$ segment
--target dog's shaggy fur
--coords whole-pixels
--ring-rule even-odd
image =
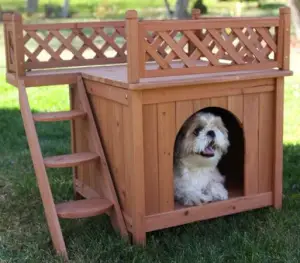
[[[191,206],[219,200],[224,200],[228,199],[228,192],[224,186],[225,178],[220,173],[217,167],[218,163],[223,155],[227,152],[229,145],[228,132],[221,118],[210,113],[205,113],[199,112],[185,122],[176,139],[174,157],[174,180],[175,200],[183,205]]]

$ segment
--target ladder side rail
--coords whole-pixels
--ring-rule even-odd
[[[66,248],[57,214],[56,209],[51,190],[40,146],[36,130],[35,125],[30,107],[26,90],[23,79],[18,82],[19,98],[20,108],[26,134],[31,155],[39,189],[43,204],[46,218],[47,222],[50,232],[54,247],[58,253],[67,258],[67,253]]]
[[[81,102],[83,109],[87,114],[88,120],[88,128],[90,132],[91,139],[93,143],[90,145],[94,145],[94,150],[100,157],[100,165],[101,173],[103,176],[104,182],[106,189],[103,193],[107,199],[113,203],[114,207],[110,215],[113,224],[118,227],[120,232],[122,236],[127,237],[128,233],[125,223],[122,211],[121,210],[118,198],[115,190],[115,186],[113,182],[104,152],[100,138],[97,129],[92,111],[90,105],[83,81],[82,76],[78,76],[77,86],[78,90],[79,98]]]

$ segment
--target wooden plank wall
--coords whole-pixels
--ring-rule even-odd
[[[73,151],[76,152],[87,152],[89,151],[88,142],[88,133],[87,129],[82,128],[87,126],[86,120],[79,118],[77,119],[72,121],[73,125],[73,135],[75,142],[71,143],[73,144]],[[85,185],[93,185],[94,183],[93,178],[91,178],[91,172],[93,169],[94,162],[89,162],[74,168],[75,178],[82,183],[80,187],[81,188]],[[72,102],[71,105],[73,109],[82,109],[82,108],[79,101],[78,94],[76,87],[72,89],[72,99],[71,97]],[[83,190],[82,188],[81,191]]]
[[[205,94],[198,99],[185,99],[178,101],[165,101],[157,103],[148,103],[143,105],[144,157],[145,181],[145,197],[136,198],[145,198],[147,215],[174,210],[173,183],[173,149],[176,135],[184,121],[193,113],[210,106],[221,107],[230,111],[239,118],[240,122],[244,129],[246,140],[245,150],[244,187],[240,186],[246,195],[254,194],[272,191],[273,164],[274,114],[274,90],[269,83],[265,89],[253,87],[253,92],[241,94],[230,93],[216,97],[206,97],[205,91],[197,95]],[[117,189],[122,208],[129,217],[131,213],[130,194],[130,174],[130,135],[129,108],[124,101],[114,102],[113,98],[103,97],[95,93],[90,98],[100,134]],[[77,168],[77,176],[78,180],[101,194],[101,178],[97,177],[97,167],[88,164]],[[76,120],[74,124],[74,136],[75,144],[74,149],[78,151],[87,150],[88,140],[85,131],[85,121]],[[81,107],[75,99],[74,108]]]
[[[128,125],[128,117],[129,115],[127,107],[113,101],[94,96],[90,96],[95,99],[94,106],[94,110],[98,123],[98,127],[104,146],[105,153],[107,154],[109,164],[117,190],[122,209],[123,209],[129,213],[128,205],[129,199],[129,189],[128,178],[129,174],[125,168],[129,167],[125,165],[126,159],[126,148],[128,140],[125,140],[128,136],[129,129],[124,129],[124,126]]]
[[[129,199],[130,195],[130,178],[129,163],[127,149],[130,148],[129,141],[130,134],[129,119],[129,110],[127,106],[111,100],[94,95],[89,95],[89,97],[94,115],[97,122],[97,126],[104,149],[110,169],[113,175],[113,179],[116,186],[118,195],[122,209],[125,210],[127,215],[130,215]],[[101,195],[101,175],[99,173],[95,164],[86,164],[79,167],[77,171],[77,179],[84,184],[84,186],[88,186]],[[88,138],[85,127],[87,127],[85,121],[76,120],[74,126],[75,151],[88,150]],[[78,102],[75,102],[74,108],[80,107]]]
[[[171,163],[173,150],[175,138],[174,134],[178,132],[185,120],[193,114],[203,108],[211,106],[224,108],[230,111],[239,119],[240,123],[244,128],[246,139],[245,151],[244,184],[240,186],[246,195],[268,192],[272,190],[273,162],[273,143],[274,99],[274,95],[273,91],[262,92],[241,95],[234,95],[172,102],[155,104],[146,104],[143,108],[144,127],[145,163],[145,169],[146,213],[147,215],[174,210],[173,197],[173,166]],[[233,165],[236,160],[232,160]]]
[[[259,188],[258,190],[260,193],[270,191],[273,189],[273,180],[272,176],[274,173],[273,169],[274,165],[273,157],[275,148],[274,149],[275,111],[275,93],[263,93],[259,95],[259,149],[258,153],[259,165]]]

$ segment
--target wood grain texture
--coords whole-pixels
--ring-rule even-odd
[[[83,176],[85,184],[88,181],[88,185],[93,189],[97,189],[97,185],[100,183],[99,181],[101,174],[100,170],[99,169],[99,162],[89,162],[81,164],[82,168],[84,172]],[[82,133],[86,135],[82,135],[86,137],[85,139],[87,143],[87,144],[83,146],[90,151],[90,149],[94,149],[94,147],[93,143],[91,139],[91,131],[89,125],[90,121],[88,117],[89,116],[87,116],[85,124],[82,128],[81,134]],[[89,100],[91,103],[91,107],[93,110],[94,113],[97,105],[97,101],[95,97],[91,96],[89,96]],[[101,196],[102,195],[102,191],[98,188],[98,192]],[[82,106],[82,102],[80,102]]]
[[[107,27],[111,26],[116,27],[124,27],[126,22],[122,21],[94,21],[92,22],[79,22],[61,23],[57,23],[37,24],[28,24],[24,25],[24,29],[28,31],[32,31],[50,29],[56,30],[67,29],[77,28],[96,27]]]
[[[7,73],[12,71],[11,64],[12,63],[11,58],[12,55],[10,49],[11,43],[9,37],[9,35],[11,31],[10,29],[11,25],[11,21],[7,21],[3,20],[4,22],[4,41],[5,49],[6,67],[6,71]]]
[[[175,103],[163,103],[158,105],[158,145],[159,167],[159,185],[160,207],[160,212],[170,211],[174,209],[174,200],[173,177],[173,155],[174,147],[176,132],[176,128]]]
[[[108,161],[111,173],[113,170],[113,160],[114,162],[113,155],[113,147],[112,128],[113,130],[112,123],[113,119],[109,116],[112,114],[113,110],[113,102],[109,100],[106,100],[105,107],[106,105],[106,113],[103,117],[106,123],[105,132],[106,132],[104,138],[106,146],[107,156],[109,161]]]
[[[132,92],[130,102],[130,116],[131,130],[130,130],[132,139],[131,140],[132,144],[131,175],[131,193],[132,215],[132,227],[133,241],[134,243],[144,245],[146,241],[145,220],[145,195],[144,154],[143,123],[142,100],[142,93],[136,91]]]
[[[102,142],[104,154],[106,155],[108,166],[110,171],[113,172],[112,164],[113,166],[113,160],[112,158],[113,154],[111,134],[111,118],[107,119],[108,117],[112,115],[112,106],[110,105],[111,101],[92,95],[89,96],[93,111],[96,121],[97,130]],[[107,189],[104,188],[103,181],[104,180],[103,175],[99,169],[99,167],[92,167],[92,174],[95,178],[95,190],[100,194],[104,195],[108,195]],[[90,180],[88,185],[92,186],[90,185],[94,182]],[[112,174],[113,180],[114,182],[114,174]],[[90,166],[85,169],[89,170]]]
[[[275,146],[274,153],[274,182],[273,187],[274,199],[274,207],[278,209],[282,207],[282,195],[283,165],[283,125],[284,103],[284,82],[283,78],[278,78],[276,83],[275,104],[275,139],[274,148]]]
[[[24,55],[24,45],[22,40],[23,38],[23,33],[22,26],[23,28],[22,21],[22,16],[19,14],[14,14],[13,17],[12,29],[14,46],[14,61],[16,76],[21,77],[25,75]]]
[[[144,77],[147,78],[162,77],[173,76],[184,75],[201,74],[221,72],[228,72],[228,71],[232,72],[245,71],[264,70],[271,69],[275,68],[279,66],[278,62],[269,60],[271,61],[255,64],[233,65],[227,67],[223,67],[226,66],[221,64],[215,66],[207,67],[193,67],[187,68],[189,67],[181,68],[169,68],[161,70],[162,69],[150,70],[145,70],[145,73]],[[207,51],[207,54],[209,54],[209,51]]]
[[[274,89],[274,80],[270,79],[265,79],[261,80],[243,81],[238,82],[222,83],[212,83],[209,85],[202,85],[198,84],[191,86],[187,86],[173,87],[169,85],[169,87],[162,89],[151,89],[143,91],[143,104],[148,104],[169,102],[176,101],[194,100],[215,98],[215,102],[220,103],[220,106],[227,104],[222,97],[238,95],[242,95],[246,92],[247,93],[252,93],[251,90],[255,93],[267,91]],[[218,98],[221,98],[219,102]],[[223,101],[221,104],[222,99]]]
[[[208,28],[206,29],[215,28],[224,28],[228,27],[235,28],[240,28],[246,25],[250,25],[254,27],[266,27],[277,26],[279,25],[279,21],[278,17],[263,17],[259,19],[252,17],[254,18],[222,18],[206,19],[190,20],[182,22],[183,21],[169,20],[163,22],[155,20],[145,21],[140,22],[146,30],[153,31],[157,30],[161,31],[170,30],[196,30],[200,28]]]
[[[244,111],[243,106],[243,96],[241,95],[237,95],[235,96],[229,96],[228,99],[228,110],[233,113],[240,122],[242,125],[243,121],[243,115]]]
[[[78,124],[80,124],[77,131],[79,139],[78,138],[80,147],[78,147],[79,152],[89,152],[94,146],[91,147],[90,133],[88,115],[87,118],[86,118],[79,122],[79,118],[78,120]],[[79,174],[79,178],[81,178],[82,182],[86,185],[93,187],[95,183],[95,177],[98,171],[97,169],[96,162],[85,162],[80,164],[77,168]],[[77,93],[78,95],[78,102],[80,106],[81,109],[83,109],[83,106],[80,99],[79,93]],[[89,97],[90,101],[92,102],[96,99],[93,97]],[[78,92],[78,87],[77,90]]]
[[[87,126],[87,120],[85,117],[84,119],[80,118],[77,118],[72,121],[73,125],[74,133],[74,148],[75,152],[87,152],[89,151],[88,142],[88,134],[86,129],[83,128]],[[76,179],[77,179],[86,185],[90,185],[90,178],[91,174],[90,165],[89,163],[83,163],[77,167],[73,167],[74,171],[76,171]],[[78,93],[77,85],[73,83],[72,88],[72,92],[73,102],[72,109],[80,110],[83,111],[82,105],[81,105]]]
[[[46,167],[56,168],[63,167],[71,167],[79,165],[83,163],[93,161],[99,159],[99,157],[97,154],[90,152],[81,152],[79,153],[78,153],[63,155],[47,157],[44,158],[44,163]]]
[[[85,186],[88,186],[92,189],[98,193],[100,197],[104,197],[103,190],[103,179],[104,181],[103,175],[100,170],[100,165],[97,162],[93,163],[89,163],[85,165],[84,166],[84,173],[83,177],[88,179],[88,185],[86,183]],[[97,97],[96,96],[88,95],[87,93],[90,102],[91,108],[96,117],[99,110],[99,101]],[[99,124],[100,123],[96,122],[97,131],[100,133]],[[86,134],[87,138],[89,139],[89,133]],[[92,143],[88,140],[88,145]],[[88,130],[89,129],[83,128],[84,130]],[[95,146],[88,146],[93,148]]]
[[[112,140],[112,161],[111,159],[112,167],[112,173],[117,190],[122,210],[125,204],[126,194],[125,184],[124,167],[124,143],[123,145],[124,139],[123,114],[122,109],[122,105],[114,102],[112,102],[112,110],[110,120],[111,118],[111,132],[110,137]]]
[[[181,225],[198,221],[205,220],[218,217],[250,210],[272,205],[272,192],[254,195],[243,197],[239,197],[231,199],[225,201],[217,202],[201,206],[195,206],[187,208],[183,208],[168,212],[158,214],[146,217],[146,226],[147,232],[154,231],[160,229]]]
[[[263,93],[259,94],[259,150],[258,154],[259,162],[259,191],[260,193],[272,191],[273,179],[273,172],[274,134],[275,100],[274,92],[270,93]]]
[[[193,104],[194,112],[196,112],[204,108],[209,107],[210,107],[211,103],[211,100],[208,98],[205,99],[195,100],[194,99]]]
[[[160,207],[159,184],[159,179],[158,156],[158,120],[157,105],[155,104],[143,105],[143,117],[144,121],[143,124],[144,142],[145,178],[145,193],[146,211],[146,215],[154,214],[159,212]]]
[[[176,130],[178,133],[180,129],[184,123],[194,112],[193,105],[193,101],[179,101],[181,102],[176,102]]]
[[[110,58],[109,60],[106,58],[94,59],[86,60],[88,59],[74,60],[64,60],[58,59],[58,61],[47,61],[29,62],[25,62],[25,67],[27,70],[34,69],[47,69],[65,67],[80,67],[89,65],[90,66],[101,65],[109,63],[116,64],[124,63],[125,62],[124,58],[118,58],[120,57],[116,58]],[[44,47],[46,47],[45,44]]]
[[[128,87],[129,89],[134,90],[139,89],[148,90],[162,88],[166,88],[171,86],[176,87],[189,86],[193,86],[197,83],[198,85],[203,84],[207,84],[211,85],[216,83],[235,83],[237,81],[241,82],[244,81],[249,82],[268,81],[274,84],[274,79],[271,78],[279,77],[288,76],[292,75],[292,72],[288,70],[263,70],[257,69],[253,71],[244,71],[237,74],[234,72],[218,72],[207,74],[206,73],[194,75],[182,76],[176,76],[156,78],[152,78],[142,79],[139,83],[135,84],[131,84],[127,86],[123,84],[124,87]],[[94,77],[100,81],[104,81],[104,77]],[[115,84],[120,86],[120,81]],[[110,76],[110,78],[114,78],[113,76]],[[232,86],[234,89],[234,84]]]
[[[139,59],[137,59],[136,54],[139,50],[139,40],[140,40],[138,35],[139,31],[138,24],[138,19],[137,12],[134,10],[128,10],[126,13],[126,27],[127,51],[127,77],[128,83],[137,83],[139,82],[140,74],[140,70]]]
[[[228,105],[228,98],[226,97],[213,97],[211,100],[211,107],[219,107],[225,109],[227,109]]]
[[[226,83],[230,82],[233,83],[236,81],[249,81],[250,80],[256,83],[259,81],[267,80],[273,84],[274,82],[274,77],[290,76],[292,72],[288,70],[260,70],[241,72],[237,75],[232,72],[221,72],[209,74],[203,74],[183,76],[143,79],[138,84],[128,84],[126,74],[126,65],[110,65],[112,66],[87,67],[50,70],[37,70],[29,72],[26,72],[26,77],[24,77],[25,87],[33,87],[51,85],[71,84],[76,83],[77,75],[80,74],[86,79],[88,79],[102,83],[126,89],[137,90],[147,90],[170,87],[171,84],[173,87],[188,86],[192,86],[196,84],[202,84]],[[8,82],[15,86],[16,86],[16,76],[10,72],[6,74]]]
[[[281,68],[285,70],[289,69],[290,65],[290,39],[291,19],[291,12],[290,8],[281,8],[280,11],[280,17],[279,22],[280,24],[278,38],[279,43],[278,45],[280,56]]]
[[[76,146],[75,127],[75,123],[74,119],[70,121],[71,149],[71,153],[75,153],[76,151]],[[77,190],[76,183],[75,183],[78,177],[77,167],[73,167],[72,169],[72,173],[73,191],[74,199],[79,199],[81,198],[80,194]],[[72,84],[74,85],[69,85],[69,96],[70,110],[75,110],[75,109],[77,105],[75,104],[74,89],[76,89],[76,85]]]
[[[98,82],[89,80],[85,80],[85,82],[86,88],[88,93],[98,97],[100,97],[120,103],[124,105],[128,105],[128,98],[129,94],[127,90],[113,86],[105,84],[102,84]]]
[[[101,166],[96,162],[94,163],[90,163],[88,169],[90,172],[90,186],[84,185],[85,189],[83,190],[89,194],[89,192],[94,191],[99,195],[97,196],[101,198],[105,198],[106,195],[107,197],[107,192],[105,195],[104,191],[105,192],[103,185],[104,180],[105,182],[104,175],[101,171]],[[99,126],[98,115],[99,110],[100,106],[100,102],[98,98],[95,96],[90,95],[86,94],[88,95],[91,106],[92,111],[95,117],[96,123],[97,132],[98,132],[102,145],[103,145],[100,128]],[[90,189],[87,188],[89,187]]]
[[[126,197],[125,199],[124,208],[123,208],[126,214],[130,217],[131,217],[132,213],[131,192],[132,193],[131,186],[131,182],[132,160],[132,151],[133,151],[132,147],[131,126],[130,111],[129,107],[127,107],[123,106],[123,124],[124,140],[123,144],[124,166],[124,171],[125,187],[126,191],[125,193]]]
[[[100,192],[99,194],[97,187],[96,189],[93,189],[89,186],[84,184],[83,182],[76,179],[75,178],[74,183],[75,187],[77,192],[79,193],[81,197],[85,197],[87,199],[99,198],[103,198],[103,196]]]
[[[82,111],[78,110],[72,110],[70,111],[65,111],[53,112],[49,112],[37,113],[33,114],[34,121],[44,122],[63,121],[68,120],[72,120],[78,118],[84,118],[86,115],[86,113]]]
[[[113,207],[113,204],[109,201],[105,199],[95,198],[91,199],[89,199],[73,201],[62,203],[56,205],[56,209],[57,213],[60,218],[70,218],[68,219],[77,218],[82,218],[95,216],[100,215],[107,212],[108,211]]]
[[[259,181],[258,177],[259,173],[258,166],[258,141],[259,119],[259,95],[254,94],[250,95],[244,95],[244,124],[245,148],[245,170],[244,187],[246,196],[253,194],[258,194],[258,185]]]

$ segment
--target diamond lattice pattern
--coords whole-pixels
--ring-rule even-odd
[[[98,59],[107,60],[108,63],[110,59],[123,58],[126,62],[126,50],[125,31],[124,26],[118,27],[105,27],[75,28],[63,30],[24,30],[25,60],[25,64],[37,64],[40,62],[46,62],[50,63],[64,61],[94,60]]]
[[[172,31],[147,32],[144,42],[145,46],[145,61],[155,61],[158,65],[158,69],[166,69],[182,67],[196,67],[204,63],[208,66],[237,65],[254,64],[274,61],[276,51],[277,47],[273,28],[259,28],[247,27],[243,28],[202,29],[197,31],[192,30]],[[179,63],[170,63],[175,61]]]

